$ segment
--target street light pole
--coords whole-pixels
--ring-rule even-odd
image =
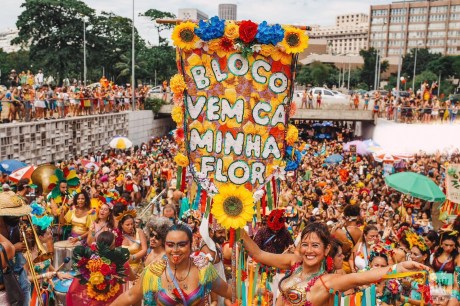
[[[350,59],[347,60],[349,60],[348,71],[348,90],[350,90],[350,78],[351,66]]]
[[[134,8],[135,10],[134,4],[135,4],[134,0],[133,0],[132,5],[133,3],[132,12],[132,110],[135,111],[135,64],[135,28],[134,30],[135,13]]]
[[[415,86],[416,69],[417,61],[418,46],[416,46],[415,52],[414,65],[413,74],[412,89],[414,93],[416,93]]]
[[[83,42],[84,63],[84,70],[83,74],[84,82],[84,86],[86,86],[87,80],[87,71],[86,54],[86,17],[83,17],[83,31],[84,29],[83,35],[84,44]]]
[[[377,71],[379,59],[379,49],[377,49],[376,56],[375,71],[374,86],[374,90],[377,90],[378,82]]]

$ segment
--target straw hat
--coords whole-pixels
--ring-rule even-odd
[[[25,201],[23,200],[12,191],[7,191],[9,192],[4,192],[0,193],[0,216],[21,216],[29,214],[31,211],[31,207],[26,205]]]

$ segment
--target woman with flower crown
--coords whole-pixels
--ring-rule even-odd
[[[161,259],[147,266],[139,281],[131,288],[114,301],[111,305],[118,306],[133,305],[143,300],[145,306],[165,306],[186,305],[190,306],[201,305],[209,305],[210,292],[213,292],[226,298],[231,298],[231,287],[222,279],[218,276],[217,272],[207,256],[203,253],[197,252],[192,252],[192,232],[188,226],[181,224],[176,224],[171,227],[166,234],[165,243],[165,249],[166,255]]]
[[[133,210],[127,210],[119,215],[117,218],[119,218],[118,229],[121,233],[123,237],[122,247],[127,249],[130,254],[129,260],[129,264],[134,273],[137,274],[141,272],[143,268],[143,259],[147,252],[147,239],[145,234],[143,230],[135,228],[134,223],[134,219],[136,216],[136,212]]]
[[[326,273],[326,258],[329,254],[331,246],[330,247],[331,236],[326,225],[318,222],[314,222],[306,225],[301,234],[301,241],[295,254],[274,254],[262,251],[250,238],[244,231],[242,236],[245,248],[254,259],[262,264],[282,269],[290,269],[290,273],[283,278],[279,283],[279,287],[282,297],[278,300],[276,305],[302,306],[323,305],[332,304],[334,297],[332,293],[337,291],[344,292],[355,287],[377,282],[388,274],[412,271],[429,270],[427,266],[411,261],[402,262],[391,267],[376,268],[371,271],[366,271],[359,273],[353,273],[345,275],[329,274]]]

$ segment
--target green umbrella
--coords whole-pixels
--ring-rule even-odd
[[[385,179],[386,184],[391,187],[398,191],[406,194],[410,194],[411,196],[431,202],[444,202],[446,198],[445,194],[441,190],[431,179],[423,175],[417,173],[411,172],[402,172],[387,176]]]

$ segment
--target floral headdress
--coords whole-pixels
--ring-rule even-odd
[[[414,247],[415,246],[421,250],[423,252],[427,251],[429,249],[425,242],[425,241],[422,237],[415,233],[412,229],[407,229],[409,230],[406,230],[404,234],[405,234],[406,240],[409,244],[410,248]]]
[[[45,213],[45,208],[34,201],[30,206],[32,209],[31,216],[32,224],[36,226],[42,230],[45,230],[50,226],[54,219],[52,216],[44,215]]]
[[[382,256],[388,259],[388,250],[381,245],[379,244],[375,244],[371,247],[369,259],[370,263],[375,257],[382,257]]]
[[[79,246],[75,247],[73,254],[73,268],[78,270],[80,273],[76,275],[82,285],[86,285],[87,289],[87,293],[89,297],[98,301],[106,301],[115,296],[121,289],[120,284],[124,283],[126,278],[124,264],[129,258],[129,249],[117,247],[113,251],[105,244],[99,243],[90,247]]]
[[[118,221],[120,221],[124,217],[128,215],[134,218],[136,218],[137,214],[137,212],[133,209],[129,210],[126,210],[122,212],[116,217],[114,218]]]
[[[274,231],[277,231],[285,227],[284,216],[284,210],[277,209],[273,211],[272,210],[267,219],[267,224],[270,229]]]
[[[59,188],[59,184],[62,182],[66,182],[70,190],[77,188],[80,183],[80,181],[75,170],[74,169],[70,169],[66,167],[62,170],[57,168],[54,173],[50,178],[50,183],[48,188],[51,189],[50,197],[53,199],[56,204],[62,203],[62,197]]]

